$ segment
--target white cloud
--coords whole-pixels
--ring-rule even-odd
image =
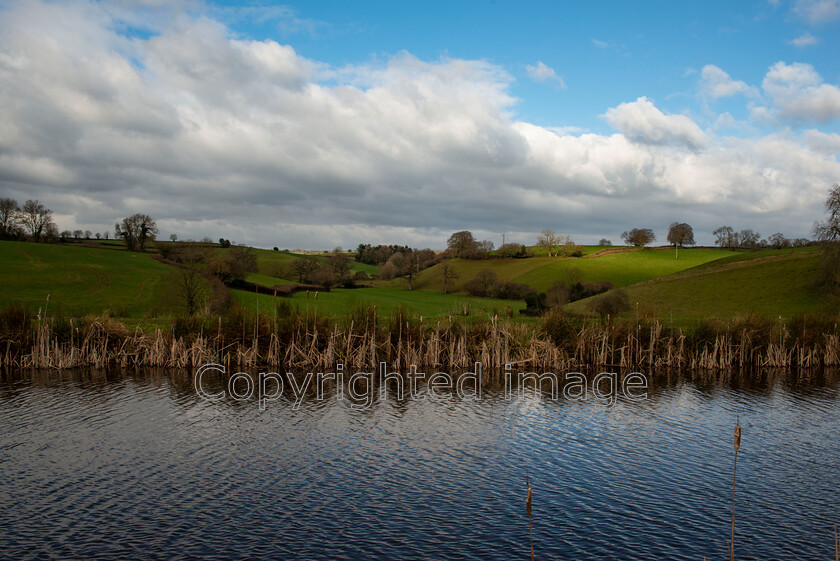
[[[788,42],[797,48],[802,48],[819,44],[819,40],[808,32]]]
[[[837,86],[823,83],[822,79],[811,64],[778,62],[767,72],[761,86],[772,102],[772,107],[764,112],[775,116],[781,120],[826,122],[840,118],[840,90]]]
[[[634,102],[623,103],[614,108],[610,108],[604,115],[610,125],[632,140],[650,144],[677,144],[699,149],[706,144],[706,136],[696,123],[684,115],[667,115],[662,112],[650,101],[645,97],[640,97]]]
[[[822,24],[831,22],[840,18],[840,0],[795,0],[793,11],[801,18],[814,25]]]
[[[732,96],[737,94],[754,95],[757,93],[755,89],[744,82],[733,80],[730,75],[718,67],[710,64],[703,67],[700,80],[700,88],[701,94],[708,98],[715,99]]]
[[[67,4],[23,2],[0,12],[0,193],[21,200],[37,197],[55,210],[63,227],[72,226],[109,231],[116,220],[135,211],[149,212],[165,230],[183,237],[224,237],[268,247],[328,247],[378,241],[442,247],[451,232],[467,228],[489,238],[493,231],[525,233],[559,225],[582,241],[616,236],[631,226],[665,227],[676,212],[690,219],[699,236],[725,222],[738,224],[751,217],[752,228],[771,221],[774,229],[802,236],[820,210],[825,187],[840,176],[834,137],[813,133],[737,140],[707,136],[689,116],[665,114],[645,97],[607,110],[604,118],[622,134],[601,135],[561,126],[550,129],[515,120],[510,74],[486,61],[452,59],[425,62],[407,53],[339,69],[303,57],[289,45],[236,38],[220,23],[179,13],[144,17],[144,25],[155,28],[150,38],[128,38],[115,31],[121,24],[100,2]],[[801,68],[784,67],[767,84],[779,100],[796,99],[825,84]]]
[[[526,68],[529,77],[534,80],[540,82],[556,82],[558,86],[565,89],[566,85],[562,77],[558,76],[555,71],[555,70],[545,64],[541,61],[538,61],[536,65],[527,65]]]
[[[591,41],[593,44],[595,46],[602,49],[606,49],[610,47],[610,44],[606,42],[593,38],[592,37]]]

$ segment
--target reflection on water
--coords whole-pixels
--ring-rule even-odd
[[[369,409],[353,409],[349,399],[304,399],[296,411],[285,398],[260,411],[255,400],[209,402],[196,395],[190,371],[5,373],[0,384],[0,558],[248,558],[360,559],[525,558],[529,555],[524,483],[527,472],[533,489],[533,522],[537,559],[697,559],[725,557],[729,528],[733,425],[739,416],[743,434],[738,469],[736,540],[739,559],[829,559],[833,554],[833,524],[840,521],[840,380],[837,373],[809,374],[771,371],[731,377],[708,373],[661,373],[651,379],[645,401],[554,400],[529,393],[506,400],[500,387],[485,386],[480,401],[457,398],[375,402]]]

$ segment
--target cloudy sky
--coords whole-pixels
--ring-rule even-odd
[[[353,247],[362,241],[442,248],[451,232],[468,228],[482,238],[532,243],[546,226],[586,244],[605,237],[617,242],[622,230],[650,226],[663,241],[670,221],[692,223],[699,243],[711,243],[711,231],[722,224],[797,237],[808,236],[830,185],[840,178],[840,0],[584,2],[302,2],[278,5],[259,2],[67,1],[0,1],[0,196],[39,199],[54,210],[59,229],[111,230],[116,221],[137,211],[157,218],[163,236],[226,238],[262,247],[301,248]]]

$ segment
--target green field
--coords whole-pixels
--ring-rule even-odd
[[[314,292],[298,292],[289,299],[280,299],[281,301],[290,302],[302,311],[317,312],[319,316],[337,317],[344,316],[355,309],[376,306],[378,315],[383,317],[392,315],[395,309],[402,307],[410,314],[429,318],[440,318],[450,316],[488,317],[494,315],[504,316],[508,311],[515,317],[519,315],[518,310],[525,307],[524,301],[518,301],[477,298],[420,290],[409,291],[403,288],[384,287],[380,288],[336,289],[329,292],[320,292],[316,301]],[[274,306],[274,297],[235,290],[234,297],[244,308],[254,311],[258,308],[270,313]]]
[[[257,256],[258,273],[270,277],[281,279],[285,283],[297,281],[284,280],[280,273],[297,259],[303,258],[303,255],[282,251],[278,251],[259,249],[253,249]],[[371,265],[356,262],[351,260],[348,264],[351,271],[364,271],[369,274],[378,274],[378,267]],[[320,262],[326,262],[328,258],[322,255],[315,255],[314,258]],[[217,256],[224,257],[226,249],[217,249]],[[263,283],[255,280],[251,282]]]
[[[484,317],[509,314],[517,318],[524,302],[473,298],[461,293],[463,284],[487,267],[496,272],[499,279],[525,283],[543,292],[559,279],[568,278],[572,269],[581,281],[610,281],[627,292],[633,309],[626,317],[638,313],[687,326],[707,317],[726,318],[750,313],[785,318],[804,313],[821,314],[829,311],[813,283],[820,257],[818,247],[780,250],[738,251],[699,248],[682,250],[677,260],[672,249],[651,249],[611,248],[579,258],[536,257],[524,259],[452,260],[461,277],[450,284],[450,294],[443,294],[439,265],[421,272],[413,283],[415,290],[407,291],[405,280],[375,281],[372,288],[342,289],[319,293],[317,307],[319,315],[339,318],[358,308],[376,307],[380,317],[391,315],[396,308],[405,308],[409,313],[431,319],[452,316]],[[50,294],[49,310],[74,315],[99,314],[107,310],[113,317],[133,319],[126,324],[147,323],[158,325],[183,311],[177,295],[177,269],[153,260],[151,255],[79,244],[41,244],[22,242],[0,242],[0,304],[22,303],[34,312],[45,307]],[[295,279],[282,278],[289,264],[302,257],[288,252],[256,250],[259,271],[248,276],[246,280],[266,286],[295,283]],[[272,310],[274,297],[233,290],[234,299],[247,309]],[[314,293],[302,292],[285,301],[303,310],[315,311]],[[592,298],[567,305],[568,312],[591,314]],[[378,268],[354,263],[351,268],[376,273]],[[227,250],[216,247],[213,252],[221,258]]]
[[[173,269],[153,260],[149,255],[117,250],[99,249],[66,245],[2,241],[0,247],[0,304],[19,303],[34,311],[45,306],[49,294],[49,309],[75,315],[86,314],[98,314],[107,309],[112,315],[122,317],[140,317],[160,307],[167,299],[167,280]]]
[[[672,249],[658,249],[612,248],[613,253],[577,258],[536,257],[525,259],[499,259],[474,261],[454,260],[454,264],[461,277],[452,284],[451,290],[457,292],[462,290],[463,284],[471,279],[482,269],[489,268],[495,271],[500,279],[527,284],[539,291],[547,291],[553,283],[566,277],[571,269],[578,269],[581,280],[590,282],[611,281],[617,288],[671,274],[719,259],[740,255],[732,251],[715,249],[682,249],[677,260]],[[443,291],[438,265],[422,272],[416,282],[418,288]]]
[[[714,318],[725,319],[753,314],[787,319],[804,313],[821,314],[829,311],[825,302],[818,292],[814,282],[820,258],[817,248],[803,248],[794,250],[772,250],[744,253],[709,263],[666,277],[634,285],[626,288],[633,310],[626,313],[627,317],[634,316],[637,302],[640,315],[652,317],[681,326],[695,324],[700,320]],[[579,313],[588,313],[594,297],[567,305],[567,310]]]

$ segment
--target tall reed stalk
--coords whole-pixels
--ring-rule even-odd
[[[533,541],[532,524],[531,520],[532,506],[532,497],[529,479],[526,474],[526,484],[527,492],[526,505],[527,517],[528,515],[529,533],[530,545],[531,561],[534,561],[535,557],[534,552]]]
[[[732,501],[731,522],[731,533],[729,545],[729,555],[730,561],[734,561],[734,543],[735,521],[735,490],[737,471],[737,464],[738,452],[740,447],[741,433],[741,427],[738,419],[734,432],[734,445],[735,455],[733,473]]]

